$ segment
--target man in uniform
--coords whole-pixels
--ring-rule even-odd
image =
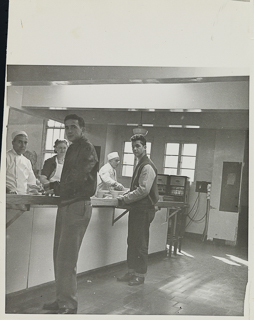
[[[120,160],[118,152],[110,152],[107,157],[108,161],[104,166],[103,165],[99,171],[99,177],[100,181],[97,188],[97,191],[102,190],[107,190],[111,188],[111,187],[115,190],[123,190],[124,186],[120,183],[117,182],[116,168],[117,168],[120,162]]]
[[[27,194],[27,190],[29,186],[36,188],[36,178],[33,172],[31,162],[23,155],[26,150],[28,142],[28,134],[24,131],[16,131],[12,133],[12,142],[13,148],[6,153],[6,193],[11,194]]]

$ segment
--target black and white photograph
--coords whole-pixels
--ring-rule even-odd
[[[253,280],[253,218],[250,213],[251,187],[250,120],[253,101],[253,70],[254,8],[253,1],[242,0],[119,0],[61,0],[9,0],[5,95],[2,129],[1,179],[2,245],[2,298],[1,319],[53,318],[63,314],[71,318],[81,315],[85,318],[111,316],[132,316],[177,319],[215,318],[220,319],[252,319],[254,302]]]

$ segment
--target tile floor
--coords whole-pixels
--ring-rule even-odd
[[[78,277],[78,291],[79,301],[78,314],[98,314],[103,315],[107,314],[120,315],[170,315],[243,316],[244,310],[244,300],[248,274],[247,259],[247,246],[230,247],[220,243],[208,242],[185,237],[182,247],[182,252],[170,258],[166,257],[165,253],[149,256],[149,266],[145,284],[133,288],[124,283],[117,282],[116,277],[126,272],[125,263],[111,266],[95,272],[84,274]],[[6,298],[6,313],[25,314],[39,314],[46,313],[42,308],[43,302],[54,301],[54,284],[50,283],[18,293],[9,294]]]

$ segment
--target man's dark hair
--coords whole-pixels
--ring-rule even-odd
[[[146,146],[146,140],[144,136],[140,134],[136,134],[132,136],[130,140],[131,140],[131,142],[139,140],[143,146]]]
[[[79,125],[82,129],[83,128],[85,127],[85,123],[83,118],[78,116],[79,115],[74,114],[70,114],[66,116],[64,120],[64,124],[67,120],[78,120]]]

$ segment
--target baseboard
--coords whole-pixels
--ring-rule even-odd
[[[111,269],[110,272],[113,273],[118,271],[116,269],[124,265],[126,265],[127,261],[125,260],[119,262],[104,266],[94,269],[85,271],[77,274],[77,278],[81,278],[87,276],[96,276],[97,273],[103,273],[109,272],[109,269]],[[14,297],[27,292],[29,291],[32,292],[44,287],[54,285],[55,280],[48,282],[17,291],[6,294],[6,297],[11,298],[9,297]],[[152,259],[160,257],[164,257],[166,254],[166,248],[165,250],[149,254],[147,258]]]
[[[190,238],[198,240],[202,240],[203,235],[201,234],[186,232],[184,234],[183,242],[185,238]]]

